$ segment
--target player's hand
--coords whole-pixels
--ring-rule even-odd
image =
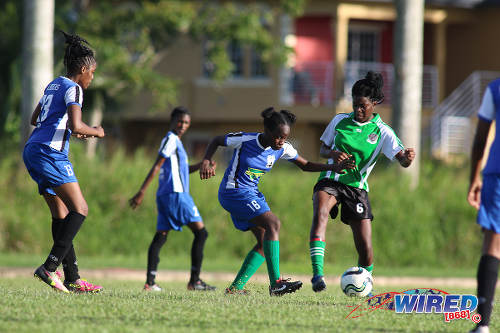
[[[349,159],[344,159],[339,163],[334,163],[332,166],[332,171],[337,172],[335,173],[343,174],[348,173],[345,171],[346,169],[351,170],[353,169],[357,166],[352,158],[347,158]]]
[[[103,130],[102,126],[94,126],[94,127],[98,132],[96,136],[96,137],[101,138],[103,138],[105,135],[104,128]]]
[[[351,159],[352,157],[352,155],[341,151],[337,151],[333,150],[330,153],[330,157],[333,159],[335,164],[338,164],[345,160]]]
[[[208,179],[215,175],[216,162],[206,159],[204,159],[200,167],[200,178],[203,179]]]
[[[134,195],[129,201],[129,205],[133,208],[131,209],[136,209],[142,203],[144,196],[144,192],[139,191],[136,195]]]
[[[404,151],[404,157],[409,161],[410,165],[411,163],[414,159],[416,155],[416,154],[413,148],[406,148]]]
[[[482,183],[480,180],[474,180],[471,184],[468,191],[467,200],[469,204],[477,210],[479,210],[480,204],[481,195]]]
[[[88,137],[90,137],[84,134],[74,133],[72,133],[72,136],[76,137],[78,139],[83,140],[87,140]]]

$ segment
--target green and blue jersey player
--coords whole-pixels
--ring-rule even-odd
[[[295,122],[296,118],[291,112],[284,110],[277,112],[271,107],[263,111],[261,115],[264,119],[264,133],[230,133],[226,135],[215,137],[208,146],[200,169],[200,175],[201,179],[207,179],[215,175],[212,158],[219,146],[234,148],[232,158],[226,170],[219,188],[218,197],[221,206],[230,213],[234,225],[238,230],[245,231],[250,230],[255,236],[257,243],[246,257],[240,270],[231,285],[226,289],[226,293],[247,293],[244,287],[247,282],[264,261],[266,261],[270,283],[269,289],[270,295],[281,295],[294,292],[302,286],[302,282],[281,278],[279,267],[279,237],[281,221],[270,209],[263,194],[258,189],[259,178],[269,171],[278,159],[285,159],[297,165],[301,170],[315,172],[332,170],[339,173],[344,169],[349,169],[355,167],[349,159],[337,164],[321,164],[308,161],[299,155],[293,146],[286,141],[290,134],[290,128]]]
[[[144,290],[155,291],[161,291],[161,287],[155,282],[159,260],[159,253],[166,240],[170,230],[181,231],[183,226],[188,226],[194,235],[191,252],[191,275],[187,286],[188,290],[200,290],[207,291],[216,289],[199,278],[201,270],[204,245],[208,235],[200,214],[189,192],[189,174],[196,171],[200,168],[201,163],[189,165],[188,157],[180,138],[190,129],[191,117],[189,112],[185,107],[179,106],[173,109],[170,118],[170,128],[166,135],[161,142],[157,158],[137,193],[130,200],[130,205],[134,209],[142,203],[147,188],[155,176],[159,173],[159,183],[156,195],[157,208],[158,214],[156,232],[150,245],[148,251],[147,276]],[[214,169],[216,164],[211,164]]]
[[[329,215],[334,219],[338,213],[338,206],[341,205],[341,220],[351,227],[358,256],[358,265],[372,272],[373,268],[373,253],[371,236],[372,232],[371,225],[373,217],[368,196],[369,187],[367,179],[381,153],[391,160],[397,159],[402,167],[410,166],[415,156],[413,148],[404,148],[401,142],[392,129],[382,121],[381,116],[374,112],[375,106],[383,101],[383,81],[381,75],[373,72],[368,72],[365,78],[357,81],[352,87],[353,107],[353,112],[336,115],[329,124],[320,139],[322,143],[320,153],[322,157],[328,158],[328,164],[340,163],[345,160],[353,160],[356,167],[342,174],[331,172],[322,172],[313,190],[313,218],[310,233],[310,254],[313,272],[312,287],[316,293],[326,289],[323,270],[326,241],[325,236]]]

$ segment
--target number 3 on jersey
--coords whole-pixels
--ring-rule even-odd
[[[37,125],[42,122],[46,119],[53,99],[53,95],[52,94],[50,95],[45,95],[42,97],[41,104],[41,110],[37,120]]]
[[[254,200],[249,203],[247,203],[247,205],[254,213],[257,209],[258,210],[262,207],[256,202],[258,201]]]

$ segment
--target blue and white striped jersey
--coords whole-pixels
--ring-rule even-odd
[[[249,189],[253,188],[257,188],[260,177],[270,170],[278,159],[293,160],[298,157],[298,153],[290,143],[286,142],[282,148],[278,150],[274,150],[270,147],[263,147],[259,142],[258,138],[261,133],[247,133],[242,132],[238,133],[230,133],[225,136],[225,145],[234,148],[234,152],[231,160],[225,172],[220,188],[220,190],[228,189],[243,188]]]
[[[489,83],[484,95],[481,106],[479,110],[478,117],[483,120],[489,122],[496,120],[496,132],[495,138],[491,146],[486,166],[484,169],[483,174],[500,174],[500,117],[499,119],[500,111],[500,78]]]
[[[36,127],[27,142],[27,144],[36,142],[47,145],[54,149],[62,152],[67,155],[69,150],[69,139],[71,135],[71,130],[67,127],[68,118],[67,109],[70,105],[75,104],[82,107],[83,99],[83,92],[81,87],[75,82],[65,77],[61,76],[52,81],[45,89],[42,97],[39,103],[41,110],[37,120]]]
[[[184,192],[189,193],[189,165],[187,154],[179,137],[173,132],[169,131],[163,139],[159,150],[159,154],[166,159],[161,168],[159,176],[159,184],[157,192],[157,195],[178,192]]]

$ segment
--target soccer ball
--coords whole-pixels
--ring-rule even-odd
[[[360,297],[364,297],[368,295],[372,290],[373,286],[373,279],[371,273],[365,269],[361,267],[351,267],[346,270],[341,277],[340,281],[342,290],[347,296]]]

